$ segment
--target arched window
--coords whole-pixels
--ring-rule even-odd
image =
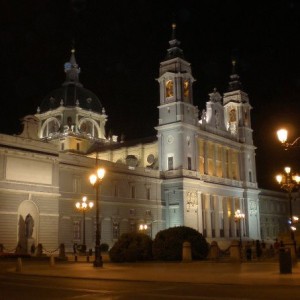
[[[59,122],[56,118],[52,118],[52,119],[47,120],[44,124],[42,128],[42,137],[47,137],[51,136],[59,131],[60,127],[60,123]]]
[[[90,120],[86,119],[79,124],[79,130],[82,134],[83,133],[87,134],[93,137],[98,137],[98,130],[94,123]]]
[[[187,80],[185,80],[183,84],[183,93],[184,97],[187,97],[185,98],[189,97],[189,81]]]
[[[235,109],[231,109],[229,113],[229,118],[230,122],[236,122],[236,110]]]
[[[172,80],[168,80],[167,82],[166,80],[166,97],[172,97],[174,95],[173,88],[173,82]]]

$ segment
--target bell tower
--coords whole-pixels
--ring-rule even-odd
[[[156,128],[158,132],[160,160],[159,166],[162,171],[182,169],[196,170],[194,137],[197,131],[198,113],[198,108],[193,105],[193,98],[192,85],[195,80],[192,75],[191,65],[184,57],[182,49],[180,47],[180,42],[176,37],[176,24],[172,24],[172,34],[165,60],[160,63],[159,76],[158,80],[160,90],[159,123]]]
[[[242,85],[239,79],[239,76],[236,71],[236,61],[232,60],[232,73],[228,87],[228,91],[224,93],[223,100],[225,119],[225,123],[229,132],[238,140],[241,145],[242,152],[241,153],[241,171],[242,179],[245,183],[246,186],[257,185],[256,174],[255,151],[255,146],[253,145],[253,141],[250,114],[252,108],[249,102],[248,94],[242,90]]]
[[[247,94],[242,89],[242,85],[239,79],[239,76],[236,71],[236,62],[234,59],[232,62],[232,73],[230,76],[230,83],[229,81],[228,92],[224,93],[223,102],[225,114],[225,122],[227,129],[232,135],[236,137],[239,142],[253,145],[252,129],[251,126],[250,112],[252,108],[249,102],[249,98]]]

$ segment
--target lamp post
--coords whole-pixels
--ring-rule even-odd
[[[84,196],[81,202],[77,202],[75,205],[77,209],[78,210],[83,212],[83,240],[82,251],[86,251],[85,233],[85,214],[87,210],[92,208],[94,204],[93,202],[88,202],[87,204],[87,198],[88,197]]]
[[[245,218],[245,214],[243,213],[239,210],[239,209],[235,211],[235,213],[234,217],[235,223],[239,222],[239,230],[240,244],[241,249],[242,247],[242,240],[241,225],[241,220]]]
[[[288,131],[285,129],[281,129],[277,131],[277,135],[278,139],[281,143],[285,150],[292,148],[300,147],[300,143],[297,143],[300,141],[300,137],[298,137],[291,143],[287,142],[288,135]]]
[[[95,253],[95,259],[94,264],[93,262],[94,267],[101,267],[104,265],[103,264],[100,247],[100,243],[101,237],[99,227],[99,211],[100,191],[100,187],[105,174],[105,169],[101,168],[97,168],[96,172],[94,174],[90,175],[89,179],[92,186],[95,188],[96,192],[96,232]]]
[[[280,184],[281,189],[285,190],[288,194],[289,204],[289,222],[291,233],[291,239],[294,246],[296,252],[296,243],[295,239],[294,232],[297,228],[293,225],[298,222],[298,218],[294,216],[293,217],[292,200],[292,193],[294,190],[299,188],[300,178],[300,176],[296,175],[292,175],[290,167],[285,167],[284,169],[284,173],[282,174],[278,174],[276,177],[277,182]]]

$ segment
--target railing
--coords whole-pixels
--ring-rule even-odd
[[[230,186],[239,187],[243,187],[244,184],[246,187],[254,188],[257,188],[257,183],[255,183],[247,182],[246,184],[242,181],[234,179],[226,178],[219,177],[210,175],[202,174],[199,172],[191,170],[183,169],[179,169],[175,170],[170,170],[163,172],[163,176],[168,179],[170,178],[187,177],[201,180],[202,181],[220,184]]]

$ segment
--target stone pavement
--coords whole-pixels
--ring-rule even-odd
[[[94,268],[92,262],[80,261],[55,262],[53,266],[49,261],[33,262],[23,260],[21,269],[16,273],[24,275],[47,276],[56,277],[104,280],[148,281],[171,282],[207,283],[228,284],[263,285],[273,285],[300,286],[300,263],[293,266],[292,274],[280,274],[279,266],[279,262],[234,262],[236,263],[223,262],[194,261],[190,263],[176,262],[154,262],[117,264],[108,262],[104,262],[103,268]],[[16,268],[12,268],[9,272],[16,272]]]

